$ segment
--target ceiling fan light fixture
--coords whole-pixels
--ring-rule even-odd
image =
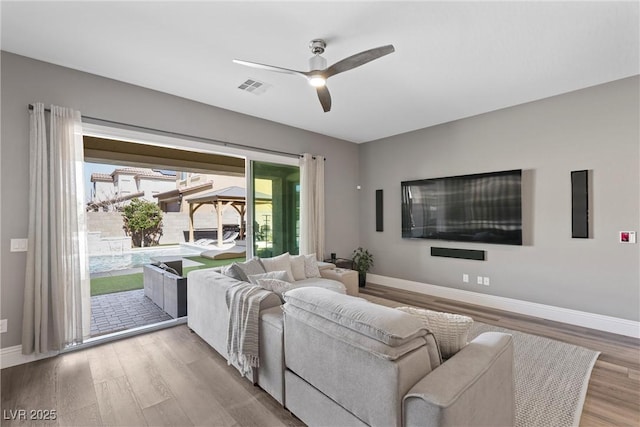
[[[325,86],[326,82],[326,80],[322,75],[318,74],[315,74],[308,77],[309,84],[314,87],[321,87]]]

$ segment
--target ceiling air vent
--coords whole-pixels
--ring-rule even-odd
[[[248,79],[241,84],[238,88],[244,91],[252,93],[256,95],[259,95],[265,92],[271,85],[263,82],[258,81],[254,79]]]

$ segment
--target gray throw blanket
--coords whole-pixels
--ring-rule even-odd
[[[227,356],[228,364],[236,367],[244,377],[251,372],[251,367],[259,367],[259,319],[260,303],[270,292],[258,286],[247,283],[240,283],[226,290],[226,300],[229,311],[229,316],[227,342]]]

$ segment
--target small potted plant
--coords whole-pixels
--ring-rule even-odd
[[[353,253],[352,258],[355,268],[358,272],[359,282],[359,287],[364,287],[366,283],[366,275],[369,268],[373,266],[373,255],[365,249],[359,246]]]

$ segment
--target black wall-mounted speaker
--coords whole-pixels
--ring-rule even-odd
[[[474,260],[478,260],[485,261],[485,250],[477,250],[459,249],[451,248],[435,247],[431,247],[431,256],[445,257],[454,258]]]
[[[383,190],[379,188],[376,192],[376,231],[381,232],[383,231]]]
[[[572,227],[572,238],[589,238],[589,190],[588,181],[589,177],[588,170],[571,171],[571,185]]]

